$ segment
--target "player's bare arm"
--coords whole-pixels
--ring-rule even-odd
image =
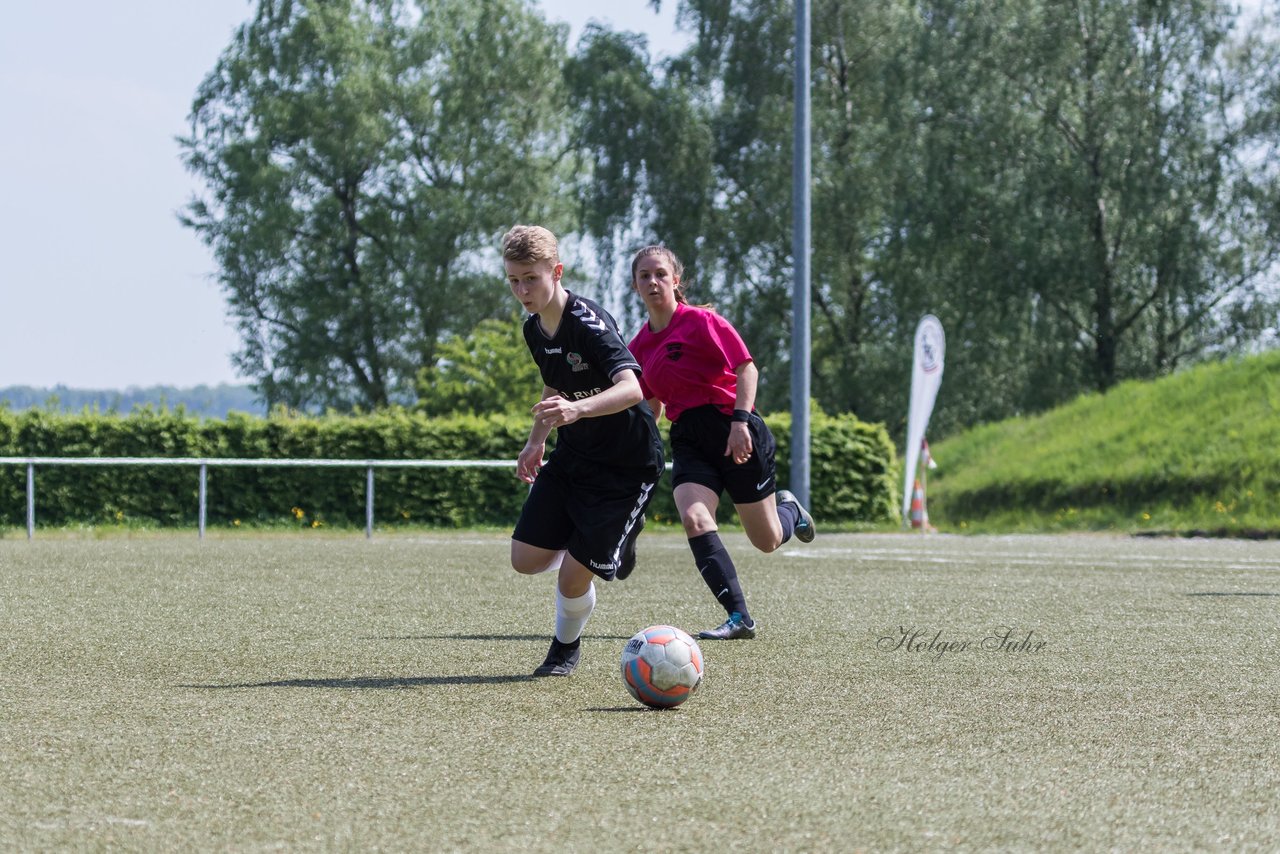
[[[545,453],[545,442],[552,428],[535,415],[530,435],[517,460],[517,477],[527,483],[532,483],[536,477],[542,463]],[[558,392],[550,387],[544,386],[542,397],[544,401],[551,398],[559,398]]]
[[[753,411],[758,383],[758,372],[753,361],[745,361],[734,370],[737,378],[735,410]],[[734,422],[731,426],[728,440],[725,451],[725,456],[729,456],[737,463],[745,463],[753,451],[753,443],[747,423]]]
[[[614,375],[610,387],[590,397],[571,401],[559,396],[544,399],[533,407],[535,420],[541,422],[549,429],[570,424],[582,418],[596,417],[613,414],[627,409],[644,399],[637,377],[631,369],[624,369]]]

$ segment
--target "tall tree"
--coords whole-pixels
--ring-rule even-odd
[[[1245,94],[1254,69],[1229,61],[1234,10],[1215,0],[1057,0],[1040,4],[1016,4],[988,61],[1003,69],[1009,101],[1021,105],[1029,128],[1024,155],[1005,160],[1012,173],[1039,192],[1028,208],[1038,213],[1035,246],[1048,261],[1029,282],[1032,294],[1058,315],[1077,339],[1093,386],[1103,391],[1125,377],[1156,375],[1217,346],[1229,335],[1230,306],[1252,301],[1263,274],[1276,258],[1274,247],[1259,246],[1237,190],[1256,185],[1241,156],[1256,143],[1246,128]]]
[[[688,62],[658,68],[651,62],[644,36],[613,32],[596,25],[587,25],[576,52],[565,66],[573,113],[573,144],[579,164],[577,195],[581,202],[579,217],[581,229],[594,240],[601,269],[612,272],[620,268],[642,243],[658,240],[672,247],[686,265],[686,279],[697,291],[702,234],[712,226],[712,134],[697,98],[698,83],[690,79]],[[621,301],[623,326],[631,327],[644,312],[638,299]]]
[[[680,16],[696,30],[696,42],[688,52],[653,72],[633,41],[600,32],[572,60],[584,68],[573,90],[583,114],[596,115],[620,89],[603,83],[609,74],[627,80],[628,111],[642,129],[625,136],[586,125],[582,141],[597,168],[591,175],[616,219],[629,212],[619,199],[643,199],[639,223],[646,239],[658,239],[674,247],[689,264],[694,298],[708,300],[736,322],[757,358],[762,374],[760,402],[773,410],[786,407],[790,332],[793,73],[793,4],[779,0],[686,0]],[[825,0],[814,5],[814,136],[813,245],[815,394],[834,410],[861,409],[868,387],[860,381],[868,357],[877,356],[866,332],[880,325],[887,305],[875,253],[885,240],[885,206],[890,200],[898,135],[903,133],[896,93],[905,85],[895,52],[904,41],[900,8]]]
[[[242,27],[199,89],[191,114],[191,134],[181,141],[187,166],[207,184],[207,194],[190,202],[183,219],[215,251],[220,280],[244,341],[236,363],[272,404],[376,407],[411,397],[418,370],[433,364],[438,340],[506,308],[492,244],[505,228],[520,219],[556,223],[566,215],[555,189],[562,174],[564,27],[549,25],[519,0],[260,0],[255,17]]]
[[[1084,390],[1108,388],[1122,378],[1151,376],[1261,336],[1275,323],[1276,214],[1280,192],[1266,154],[1275,150],[1275,33],[1269,29],[1238,50],[1231,9],[1216,0],[895,0],[880,4],[814,0],[812,18],[814,392],[824,406],[899,425],[904,414],[913,325],[926,310],[939,315],[948,331],[948,381],[935,424],[942,429],[1050,406]],[[700,271],[719,307],[734,315],[763,364],[762,399],[773,407],[785,400],[789,293],[793,4],[779,0],[682,0],[679,13],[696,35],[695,46],[665,69],[697,85],[687,97],[695,133],[711,133],[708,161],[698,232],[655,236],[696,248]],[[614,138],[595,147],[611,163],[628,163],[635,194],[662,209],[664,198],[649,191],[673,166],[692,171],[678,151],[645,154],[645,142]],[[663,77],[655,74],[647,92],[661,93]]]

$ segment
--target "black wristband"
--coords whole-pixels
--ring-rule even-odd
[[[733,423],[749,423],[751,414],[750,411],[743,409],[734,409],[731,419]]]

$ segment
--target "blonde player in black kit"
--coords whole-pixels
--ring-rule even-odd
[[[523,327],[524,338],[545,382],[541,401],[534,406],[532,431],[517,461],[517,476],[532,486],[512,536],[511,561],[515,571],[528,575],[558,569],[554,636],[545,660],[534,672],[535,676],[569,676],[580,661],[580,635],[596,604],[595,576],[607,581],[627,577],[635,564],[635,541],[644,524],[644,513],[664,466],[662,444],[652,412],[644,400],[638,380],[640,368],[623,341],[615,320],[594,302],[568,292],[561,284],[562,269],[555,235],[540,226],[515,226],[502,239],[504,266],[513,295],[530,314]],[[546,438],[557,429],[556,447],[543,466]]]

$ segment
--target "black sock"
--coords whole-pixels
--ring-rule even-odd
[[[794,503],[789,501],[784,503],[777,503],[777,513],[782,529],[782,543],[786,543],[791,538],[800,519],[799,507]]]
[[[727,612],[740,614],[744,621],[751,622],[745,599],[734,564],[716,532],[712,531],[688,539],[697,566],[705,583]]]

